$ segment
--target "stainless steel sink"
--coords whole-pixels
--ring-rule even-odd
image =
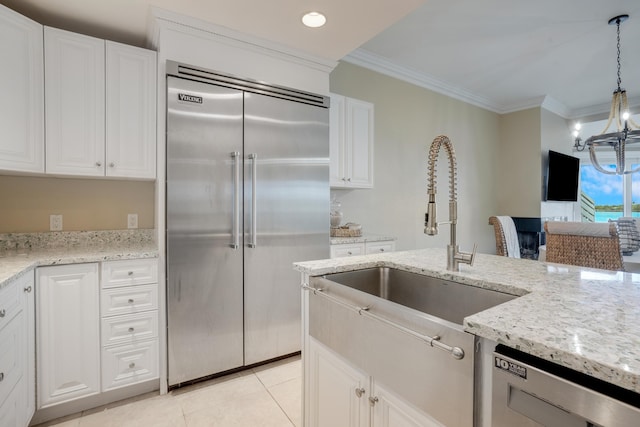
[[[325,275],[324,278],[340,284],[446,320],[461,325],[465,317],[516,298],[516,296],[508,294],[423,275],[385,267],[373,268]]]

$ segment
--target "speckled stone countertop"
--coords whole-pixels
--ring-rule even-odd
[[[379,266],[386,266],[522,296],[464,319],[464,330],[587,374],[636,392],[640,392],[640,275],[628,273],[592,269],[482,254],[478,254],[473,266],[462,265],[461,272],[446,271],[446,254],[444,249],[426,249],[414,251],[398,252],[296,263],[294,269],[313,276]]]
[[[10,283],[38,266],[80,263],[128,259],[153,258],[158,257],[157,245],[152,240],[152,231],[141,230],[136,232],[124,231],[82,232],[17,234],[4,234],[0,235],[5,240],[12,239],[11,249],[0,250],[0,290]],[[24,241],[37,242],[38,246],[23,245]],[[17,248],[13,242],[18,242]]]
[[[359,237],[330,237],[330,244],[342,244],[359,243],[370,242],[383,241],[396,240],[396,237],[394,237],[383,235],[368,234],[364,234]]]

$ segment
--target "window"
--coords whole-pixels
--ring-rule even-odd
[[[597,171],[591,163],[588,150],[572,153],[581,159],[580,178],[580,192],[590,199],[581,198],[581,204],[583,220],[591,220],[592,211],[591,200],[595,206],[595,213],[593,217],[596,222],[606,222],[610,219],[616,219],[623,216],[632,216],[640,218],[640,172],[630,175],[621,176],[604,174]],[[640,166],[640,144],[627,145],[625,159],[628,169]],[[597,157],[602,167],[615,169],[615,151],[611,148],[598,148]],[[603,120],[583,124],[581,133],[584,141],[590,135],[602,133],[608,121]],[[633,119],[636,123],[640,121],[640,115],[633,115]],[[606,131],[610,132],[615,131],[615,125]]]
[[[595,222],[606,222],[610,219],[616,219],[623,216],[631,216],[640,218],[640,172],[630,175],[609,175],[598,172],[588,158],[581,158],[580,183],[580,191],[594,202],[595,208]],[[640,153],[627,152],[627,164],[634,168],[640,166]],[[605,161],[601,160],[602,167],[614,169],[615,165],[607,165]],[[589,205],[589,201],[582,200],[582,206],[583,210]]]

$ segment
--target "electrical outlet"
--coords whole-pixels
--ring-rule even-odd
[[[52,214],[51,216],[50,214],[50,231],[62,231],[63,229],[63,216],[61,215]]]
[[[138,227],[138,215],[134,213],[135,214],[128,214],[127,223],[128,230],[129,229],[137,229]]]

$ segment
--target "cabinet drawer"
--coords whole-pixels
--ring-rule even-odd
[[[331,258],[346,257],[359,255],[363,255],[365,253],[364,248],[364,244],[342,244],[338,245],[331,245]]]
[[[127,260],[102,262],[102,274],[101,278],[102,284],[102,288],[109,288],[134,285],[157,283],[158,279],[158,268],[156,259],[137,259],[133,260]]]
[[[137,314],[109,317],[102,319],[102,345],[106,346],[133,343],[143,340],[157,337],[158,333],[158,315],[157,310]]]
[[[159,370],[158,365],[158,339],[154,339],[134,344],[117,346],[104,348],[102,352],[102,391],[106,391],[132,384],[152,379],[157,378]]]
[[[390,252],[394,251],[395,247],[395,243],[392,241],[383,241],[381,242],[370,242],[372,243],[367,242],[365,246],[366,254],[382,253],[386,252]]]
[[[0,291],[0,329],[1,329],[10,322],[13,317],[21,310],[22,304],[22,293],[23,295],[25,285],[23,285],[28,276],[16,280]]]
[[[0,406],[4,402],[11,391],[23,375],[23,365],[25,357],[23,353],[23,339],[24,339],[22,326],[24,321],[24,316],[21,310],[0,332]]]
[[[144,285],[103,289],[101,292],[101,313],[102,317],[125,314],[132,314],[150,310],[158,309],[158,284],[152,284],[150,285]]]

